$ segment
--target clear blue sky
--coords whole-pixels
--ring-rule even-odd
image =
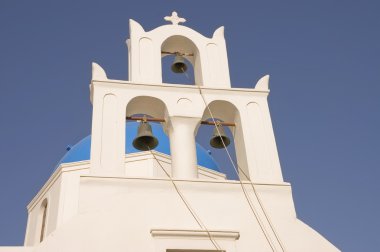
[[[333,1],[329,0],[309,1],[196,1],[31,1],[1,0],[0,5],[0,217],[0,245],[22,245],[26,224],[26,206],[52,172],[55,165],[64,154],[66,145],[75,143],[90,133],[91,109],[88,86],[91,75],[91,62],[95,61],[102,65],[112,79],[127,79],[127,51],[125,40],[128,36],[128,18],[136,19],[147,31],[163,24],[163,18],[174,10],[187,19],[186,25],[209,37],[218,26],[224,25],[233,87],[253,87],[257,80],[265,74],[271,74],[269,103],[285,181],[291,182],[298,217],[321,233],[343,251],[377,251],[380,246],[379,232],[380,222],[379,181],[380,143],[380,1]]]

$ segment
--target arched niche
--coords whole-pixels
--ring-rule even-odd
[[[48,204],[48,200],[45,198],[42,202],[39,209],[38,219],[37,224],[38,222],[37,229],[36,235],[38,236],[38,241],[41,242],[43,241],[46,235],[47,220]]]
[[[241,180],[249,180],[249,175],[247,161],[247,154],[246,154],[242,127],[240,115],[238,110],[235,105],[227,101],[219,100],[215,100],[208,104],[208,108],[205,109],[202,119],[203,120],[213,121],[212,118],[224,122],[233,122],[236,126],[223,126],[228,136],[228,130],[232,134],[228,137],[232,137],[231,142],[231,146],[228,148],[233,162],[235,163],[229,166],[230,169],[234,169],[235,174],[237,169],[237,176],[239,176]],[[236,160],[234,160],[234,152],[236,156]],[[228,157],[228,162],[232,162],[229,159]],[[229,155],[226,152],[225,155]],[[211,148],[211,152],[213,151]],[[224,149],[221,150],[225,151]]]
[[[193,41],[186,37],[178,35],[174,35],[164,40],[161,46],[161,58],[167,57],[171,57],[174,61],[176,54],[183,56],[186,60],[187,65],[189,63],[192,65],[188,67],[193,69],[182,74],[190,79],[189,81],[196,85],[202,85],[203,81],[202,75],[201,58],[199,51]],[[167,71],[169,69],[163,69],[163,64],[161,60],[162,77],[164,80],[164,71]]]

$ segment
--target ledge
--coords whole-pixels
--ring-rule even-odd
[[[161,88],[184,89],[193,90],[198,93],[200,88],[203,91],[223,91],[228,92],[249,93],[260,93],[267,94],[271,91],[267,90],[263,90],[252,88],[232,88],[234,87],[229,88],[211,87],[192,85],[177,84],[165,83],[142,83],[129,81],[119,80],[113,80],[109,79],[105,80],[95,80],[95,79],[91,81],[91,85],[94,85],[96,83],[108,85],[118,84],[122,84],[130,86],[141,87],[157,87]],[[116,87],[120,87],[122,86],[118,86]]]
[[[208,230],[210,231],[202,230],[186,230],[164,229],[151,229],[150,233],[151,233],[152,237],[159,238],[176,238],[180,237],[191,238],[201,238],[210,239],[210,235],[213,238],[239,240],[240,236],[239,232],[235,231],[225,230]]]
[[[88,174],[90,175],[83,175],[79,176],[82,178],[95,179],[111,179],[126,180],[161,181],[165,181],[172,182],[170,181],[179,182],[199,183],[203,183],[228,184],[234,184],[241,185],[239,184],[248,185],[252,184],[255,186],[264,186],[289,187],[291,183],[285,182],[275,182],[271,183],[259,182],[253,182],[246,180],[238,181],[240,180],[226,180],[204,179],[186,179],[174,178],[170,179],[170,178],[148,177],[142,177],[122,176],[94,175]]]

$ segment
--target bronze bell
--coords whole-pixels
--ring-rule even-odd
[[[138,127],[137,137],[133,140],[133,146],[137,149],[142,151],[146,151],[151,150],[157,147],[158,143],[159,143],[157,138],[153,135],[151,126],[147,121],[143,120]]]
[[[214,129],[212,138],[210,140],[210,145],[215,148],[220,149],[224,148],[224,147],[225,144],[226,148],[230,143],[230,140],[226,135],[223,127],[218,121]],[[224,143],[224,145],[223,146],[223,141]]]
[[[176,54],[174,61],[171,67],[171,70],[175,73],[183,73],[187,71],[187,65],[185,64],[185,60],[183,56],[179,54]]]

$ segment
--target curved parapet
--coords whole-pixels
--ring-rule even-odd
[[[108,79],[106,73],[102,67],[98,64],[94,62],[92,62],[92,80],[106,80]]]
[[[129,19],[129,24],[130,32],[133,33],[131,32],[143,33],[145,32],[144,28],[136,21],[132,19]]]
[[[255,88],[256,90],[265,91],[269,91],[269,78],[270,76],[268,75],[263,76],[261,79],[260,78],[256,85]]]
[[[213,39],[216,38],[220,38],[224,39],[224,26],[222,26],[218,28],[214,31],[212,39],[213,37]]]

